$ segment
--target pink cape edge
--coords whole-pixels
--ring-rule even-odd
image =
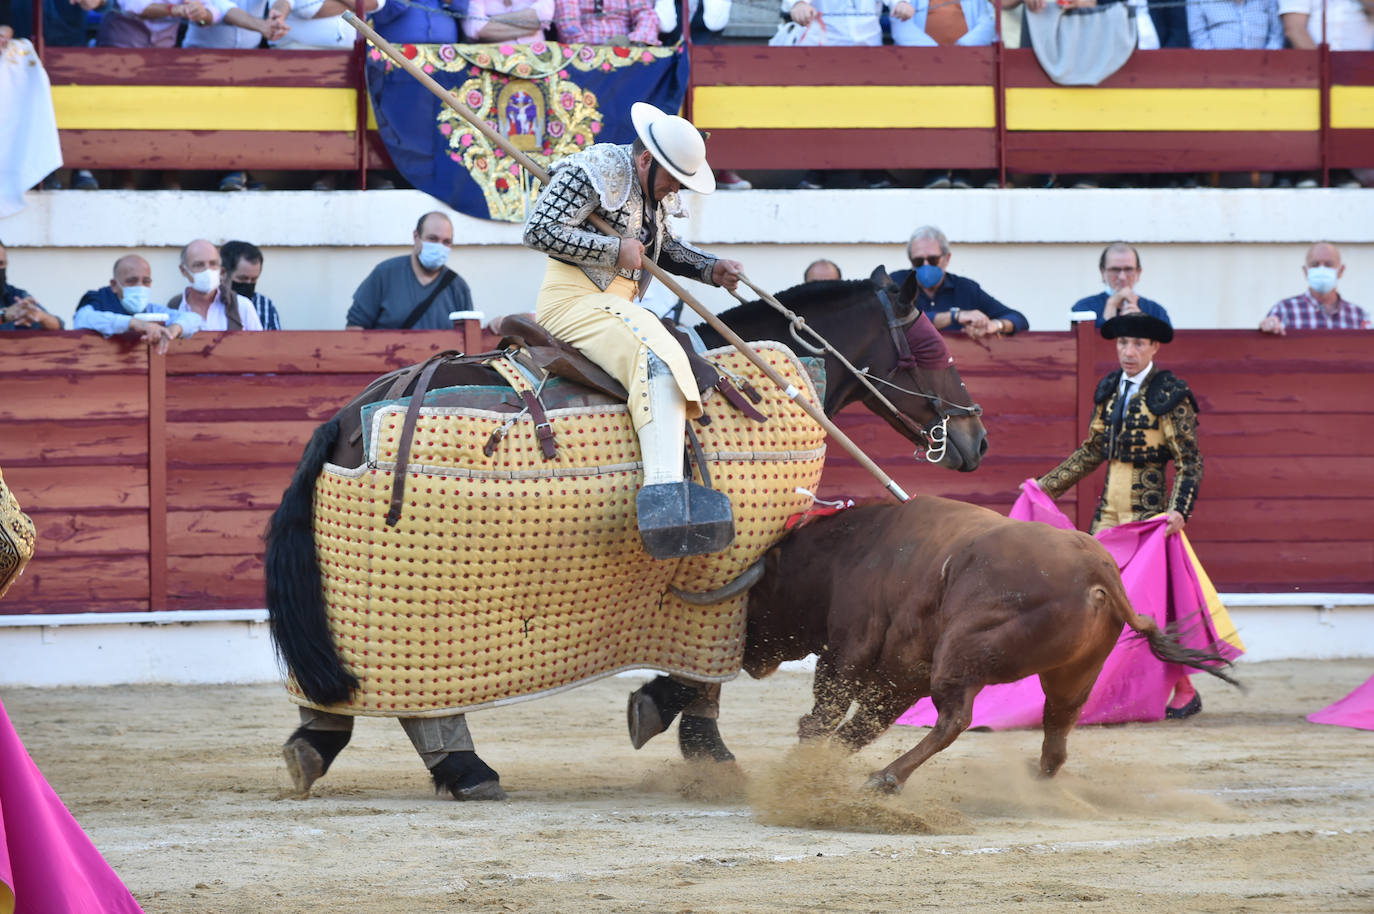
[[[1232,660],[1244,651],[1219,600],[1209,606],[1209,586],[1182,533],[1166,538],[1164,517],[1121,525],[1099,533],[1096,537],[1119,564],[1125,588],[1137,613],[1151,617],[1162,626],[1174,624],[1184,646],[1214,651]],[[1161,662],[1150,653],[1145,641],[1126,628],[1108,659],[1079,718],[1079,725],[1161,720],[1174,685],[1186,668]],[[997,729],[1032,728],[1043,724],[1044,696],[1037,675],[1012,683],[988,685],[975,698],[970,726]],[[1075,527],[1032,479],[1027,479],[1009,516],[1017,520],[1042,522],[1069,531]],[[938,716],[930,698],[926,696],[899,718],[895,723],[910,726],[933,726]],[[1226,630],[1229,641],[1218,635],[1217,626]]]
[[[30,757],[0,701],[0,910],[17,914],[48,914],[65,911],[74,914],[142,914],[141,908],[80,827]]]
[[[1345,697],[1305,718],[1312,723],[1342,726],[1365,730],[1374,730],[1374,676],[1367,680]]]

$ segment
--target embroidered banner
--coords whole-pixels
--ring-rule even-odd
[[[402,52],[542,166],[598,142],[631,143],[635,135],[628,111],[634,101],[647,101],[668,112],[679,111],[686,93],[689,60],[681,47],[573,45],[539,42],[527,45],[402,45]],[[541,187],[534,179],[411,76],[375,49],[369,50],[366,68],[368,89],[380,135],[394,164],[407,181],[464,214],[506,222],[521,222]]]

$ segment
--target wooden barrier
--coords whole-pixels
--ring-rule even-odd
[[[700,127],[712,131],[711,160],[717,167],[743,169],[860,168],[925,169],[974,168],[1041,173],[1325,170],[1374,165],[1374,52],[1157,50],[1138,53],[1098,87],[1063,87],[1049,81],[1030,50],[981,47],[776,48],[759,45],[691,45],[691,85],[685,105]],[[390,166],[367,109],[360,45],[352,51],[46,48],[42,55],[53,89],[64,162],[74,168],[358,170]]]
[[[311,432],[377,375],[463,343],[452,332],[355,332],[201,333],[160,358],[138,343],[81,332],[0,334],[0,464],[16,496],[38,526],[38,554],[0,608],[10,614],[261,607],[263,603],[261,535]],[[1188,530],[1201,558],[1222,591],[1374,591],[1374,494],[1368,485],[1368,443],[1374,440],[1374,360],[1365,334],[1308,332],[1275,339],[1252,331],[1181,331],[1159,361],[1189,381],[1201,404],[1200,436],[1206,468],[1198,507]],[[1032,333],[998,341],[987,350],[958,337],[949,340],[970,390],[985,408],[991,450],[979,471],[954,474],[911,459],[911,446],[875,416],[856,406],[843,414],[841,426],[909,492],[937,494],[1007,510],[1022,480],[1045,473],[1083,439],[1096,380],[1115,366],[1114,349],[1084,324],[1074,332]],[[846,456],[832,448],[822,494],[878,495],[878,485]],[[1101,470],[1062,501],[1067,513],[1086,528],[1102,485]]]

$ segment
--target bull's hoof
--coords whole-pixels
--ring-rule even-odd
[[[866,790],[887,795],[895,795],[901,793],[902,785],[893,774],[880,771],[870,776],[864,786]]]
[[[683,715],[679,728],[679,747],[685,759],[692,760],[711,760],[717,762],[732,762],[736,758],[724,744],[719,732],[717,723],[714,719]]]
[[[311,786],[324,774],[325,764],[321,754],[303,738],[293,737],[283,747],[283,756],[297,796],[302,799],[309,797]]]
[[[627,722],[631,744],[636,751],[641,748],[653,737],[665,731],[669,723],[662,719],[657,703],[643,686],[630,694],[627,709]]]
[[[499,782],[499,775],[472,751],[460,751],[451,753],[430,771],[437,792],[448,791],[457,801],[482,801],[505,800],[507,796]]]

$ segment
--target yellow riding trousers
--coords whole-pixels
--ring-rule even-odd
[[[648,391],[648,355],[651,351],[668,366],[685,401],[688,419],[702,415],[700,396],[686,355],[655,314],[632,302],[636,287],[632,280],[618,275],[603,293],[580,268],[549,258],[537,303],[536,320],[556,336],[576,348],[616,378],[627,388],[632,425],[637,429],[653,420]]]

